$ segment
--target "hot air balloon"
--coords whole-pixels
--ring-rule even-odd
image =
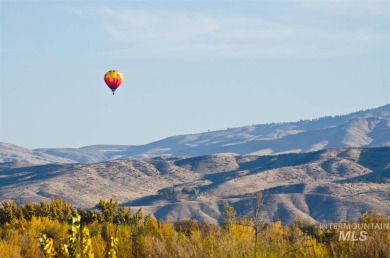
[[[123,76],[119,71],[115,70],[111,70],[107,72],[106,72],[104,76],[104,80],[107,85],[111,90],[114,96],[114,94],[115,90],[120,86],[123,80]]]

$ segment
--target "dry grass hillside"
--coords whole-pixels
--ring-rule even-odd
[[[17,161],[31,162],[35,164],[60,163],[69,162],[86,164],[110,160],[135,157],[140,158],[150,158],[164,155],[179,156],[190,156],[194,157],[211,154],[226,153],[233,153],[239,155],[247,155],[251,154],[260,155],[291,153],[301,153],[333,148],[358,147],[375,147],[390,146],[390,104],[378,108],[356,112],[347,115],[323,117],[318,119],[282,123],[260,124],[194,134],[174,136],[154,142],[138,146],[126,145],[96,145],[79,148],[43,148],[31,150],[8,144],[0,144],[0,162]]]
[[[71,159],[64,158],[59,156],[52,155],[38,151],[31,150],[15,145],[7,143],[0,142],[0,163],[9,162],[27,163],[32,164],[39,164],[62,163],[75,163],[75,161]]]
[[[74,206],[82,208],[90,208],[97,204],[100,199],[114,198],[119,200],[124,206],[142,207],[159,218],[174,220],[194,218],[216,223],[220,220],[223,201],[228,201],[233,204],[241,216],[250,216],[250,211],[253,206],[253,197],[255,192],[262,191],[264,199],[261,213],[264,221],[273,221],[279,219],[286,223],[299,216],[314,221],[338,221],[356,218],[365,211],[374,209],[390,215],[390,146],[379,148],[358,148],[332,149],[306,153],[271,155],[267,156],[251,155],[239,156],[230,154],[210,155],[195,157],[162,157],[147,159],[123,159],[91,164],[68,164],[30,165],[19,163],[0,163],[0,200],[13,200],[19,203],[30,201],[48,200],[52,197],[60,197],[70,201]]]

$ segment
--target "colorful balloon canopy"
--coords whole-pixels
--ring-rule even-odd
[[[106,72],[104,76],[104,80],[107,85],[111,90],[114,96],[114,94],[115,90],[120,86],[123,80],[123,76],[119,71],[115,70],[111,70],[107,72]]]

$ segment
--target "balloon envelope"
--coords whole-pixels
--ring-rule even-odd
[[[123,80],[123,76],[119,71],[115,70],[111,70],[107,72],[106,72],[104,76],[104,80],[107,85],[111,90],[113,93],[114,95],[115,90],[120,86]]]

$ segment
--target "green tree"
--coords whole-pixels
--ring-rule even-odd
[[[117,200],[115,201],[114,202],[112,198],[108,201],[102,200],[100,200],[98,205],[96,206],[101,212],[102,217],[103,221],[113,223],[117,213],[118,207],[118,202]]]

